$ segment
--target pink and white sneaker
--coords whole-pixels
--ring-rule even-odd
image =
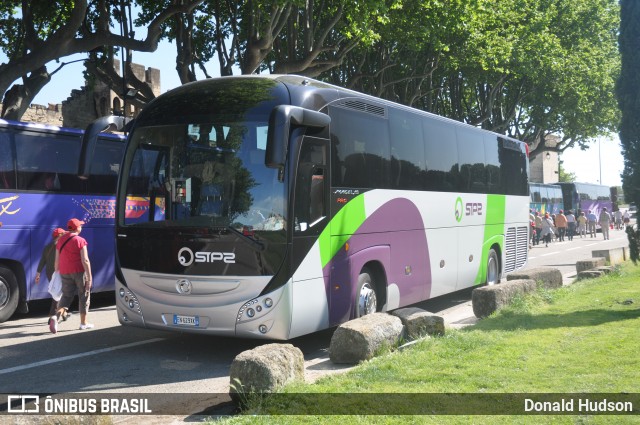
[[[53,316],[51,316],[48,322],[49,328],[52,334],[56,334],[58,329],[58,323],[57,318],[54,314]]]

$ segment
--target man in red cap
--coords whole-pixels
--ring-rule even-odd
[[[55,247],[57,242],[62,235],[67,232],[61,228],[55,228],[52,233],[52,241],[45,246],[41,255],[41,258],[37,266],[35,280],[36,285],[40,284],[42,270],[46,267],[46,274],[49,282],[51,282],[53,274],[55,270],[55,257],[56,249]],[[56,314],[58,307],[58,302],[54,299],[52,299],[51,308],[50,306],[49,316]],[[62,317],[66,321],[66,315]]]
[[[55,269],[60,272],[62,280],[62,296],[58,304],[58,312],[49,319],[49,328],[52,333],[57,333],[58,320],[65,315],[76,294],[79,298],[80,324],[79,330],[90,329],[95,326],[86,321],[90,302],[90,291],[92,284],[91,264],[89,260],[86,240],[79,235],[85,222],[73,217],[67,224],[69,232],[59,239],[56,246]]]

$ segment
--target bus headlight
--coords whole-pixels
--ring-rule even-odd
[[[237,322],[240,322],[244,320],[251,320],[255,318],[259,318],[267,314],[274,306],[275,304],[272,297],[268,297],[264,298],[259,298],[251,300],[247,302],[239,309],[237,317]]]

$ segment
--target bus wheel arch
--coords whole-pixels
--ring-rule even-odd
[[[358,284],[354,302],[354,313],[355,318],[361,317],[365,315],[380,311],[386,303],[386,274],[382,265],[375,260],[364,265],[358,276]]]
[[[486,266],[486,279],[485,283],[489,286],[494,285],[500,283],[500,273],[501,269],[500,256],[500,249],[498,245],[494,243],[489,250],[487,255]]]
[[[0,266],[0,323],[1,323],[9,319],[17,309],[20,296],[18,281],[14,273],[11,269],[4,266]]]

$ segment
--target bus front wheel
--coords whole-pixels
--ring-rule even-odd
[[[494,249],[490,249],[487,259],[486,276],[486,285],[494,285],[499,283],[499,263],[497,254]]]
[[[0,266],[0,323],[1,323],[9,319],[15,311],[17,307],[19,298],[19,291],[16,278],[10,269]]]
[[[360,274],[358,278],[358,290],[356,294],[356,312],[355,317],[357,318],[377,311],[377,297],[374,284],[371,278],[371,275],[365,268]]]

